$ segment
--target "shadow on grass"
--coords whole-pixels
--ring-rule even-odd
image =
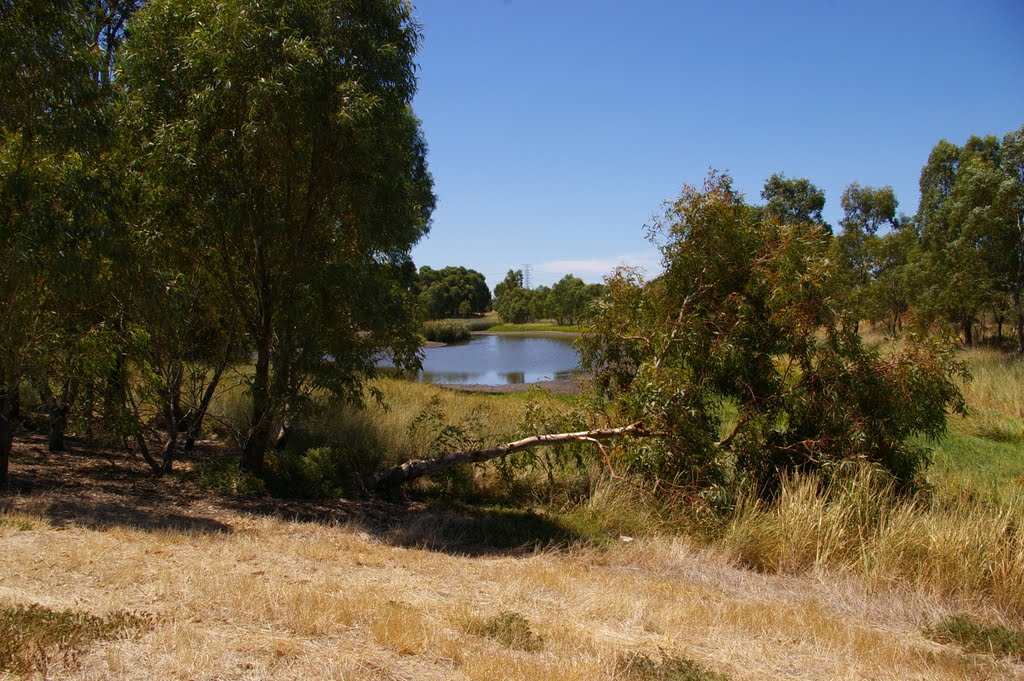
[[[40,517],[56,527],[74,525],[96,529],[116,527],[154,531],[175,531],[205,534],[227,533],[233,530],[231,524],[219,518],[205,502],[204,495],[176,475],[156,477],[144,463],[125,454],[92,447],[81,441],[68,438],[66,452],[47,452],[45,438],[29,435],[17,438],[11,461],[11,480],[7,488],[0,491],[0,512],[30,514]]]
[[[419,548],[459,555],[523,555],[541,549],[556,549],[589,542],[589,538],[583,536],[566,527],[557,520],[528,509],[504,507],[482,507],[463,504],[447,504],[439,508],[424,509],[408,516],[385,533],[384,538],[390,543],[401,546]]]
[[[217,471],[234,466],[236,454],[220,444],[205,443],[189,458],[179,463],[180,473],[159,477],[154,475],[143,462],[124,453],[92,447],[80,441],[69,442],[68,452],[48,453],[44,438],[28,435],[19,437],[11,462],[12,484],[0,493],[0,512],[32,514],[58,527],[73,525],[103,530],[114,526],[151,531],[176,531],[205,534],[230,533],[242,517],[271,517],[284,521],[353,526],[392,545],[425,549],[459,555],[518,555],[595,541],[549,516],[518,506],[514,500],[493,497],[459,501],[437,494],[387,500],[375,497],[351,499],[304,499],[274,497],[258,488],[202,485],[200,472],[210,463]]]

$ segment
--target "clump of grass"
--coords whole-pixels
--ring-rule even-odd
[[[0,512],[0,529],[9,529],[18,532],[44,528],[46,525],[45,521],[38,518],[16,513],[6,512]]]
[[[630,681],[728,681],[729,677],[724,674],[708,669],[702,665],[686,658],[665,656],[660,660],[656,660],[641,653],[633,653],[619,657],[617,664],[617,672]]]
[[[152,626],[151,618],[122,610],[102,617],[79,611],[68,610],[56,611],[37,604],[27,605],[0,608],[0,669],[19,675],[37,673],[45,679],[56,665],[66,670],[75,667],[79,658],[92,643],[138,633]]]
[[[428,341],[446,343],[454,343],[467,341],[471,337],[470,330],[466,325],[457,321],[447,320],[435,320],[424,322],[422,326],[422,334]]]
[[[498,641],[508,647],[523,650],[529,652],[535,652],[541,649],[543,645],[543,638],[533,631],[527,618],[515,611],[503,611],[497,615],[487,618],[471,618],[466,625],[466,631],[471,634],[485,637]]]
[[[1013,658],[1019,661],[1024,661],[1024,630],[994,625],[986,625],[967,615],[957,615],[943,620],[936,625],[925,630],[925,634],[930,638],[941,643],[955,643],[969,652],[984,653]]]

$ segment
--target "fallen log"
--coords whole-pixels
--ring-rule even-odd
[[[512,453],[540,446],[548,446],[582,442],[591,442],[600,446],[600,441],[627,436],[637,437],[650,435],[638,422],[624,427],[599,429],[577,432],[536,435],[490,448],[452,452],[431,459],[413,459],[368,477],[365,481],[367,489],[372,491],[393,488],[412,480],[458,464],[483,462],[508,455]]]

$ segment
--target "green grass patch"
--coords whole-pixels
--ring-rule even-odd
[[[985,437],[968,431],[962,422],[953,421],[946,437],[937,443],[921,443],[933,447],[933,465],[928,476],[937,483],[948,483],[986,493],[999,493],[1024,487],[1024,450],[1021,443],[997,437]]]
[[[472,332],[487,331],[500,324],[499,320],[492,318],[484,318],[480,319],[470,319],[462,320],[462,322],[468,330]]]
[[[530,323],[518,324],[506,324],[502,323],[491,327],[488,330],[495,333],[534,332],[552,332],[583,333],[587,328],[576,325],[562,325]]]
[[[996,625],[986,625],[967,615],[958,615],[943,620],[938,625],[925,629],[925,634],[931,639],[941,643],[950,643],[958,645],[968,652],[977,653],[987,653],[1024,662],[1024,630],[1014,629]]]
[[[149,616],[123,611],[114,612],[101,617],[84,612],[70,610],[58,611],[34,604],[29,606],[19,605],[0,609],[0,669],[18,675],[37,674],[47,679],[56,671],[74,669],[80,657],[94,642],[134,635],[152,627],[152,620]]]
[[[622,677],[631,681],[728,681],[730,677],[722,673],[713,671],[698,663],[688,659],[680,657],[664,656],[659,661],[640,653],[631,653],[620,657],[617,664],[618,670]]]
[[[543,646],[543,638],[533,631],[527,618],[517,612],[509,611],[503,611],[497,615],[487,618],[471,618],[466,624],[467,633],[492,639],[497,641],[510,648],[533,652],[540,650]]]

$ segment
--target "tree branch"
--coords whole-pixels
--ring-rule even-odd
[[[554,446],[582,442],[591,442],[600,445],[600,441],[628,436],[639,437],[649,437],[659,435],[645,430],[639,422],[627,426],[576,432],[537,435],[490,448],[453,452],[431,459],[414,459],[368,477],[364,482],[369,490],[382,490],[395,487],[409,481],[452,466],[465,463],[478,463],[502,457],[512,453],[540,446]]]

